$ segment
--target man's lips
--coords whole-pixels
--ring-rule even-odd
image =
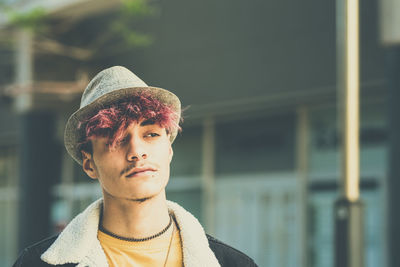
[[[151,173],[156,171],[156,169],[149,167],[143,167],[139,168],[135,168],[128,172],[126,176],[127,177],[132,177],[144,175],[151,174]]]

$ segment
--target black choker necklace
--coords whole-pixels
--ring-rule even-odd
[[[169,224],[160,232],[156,234],[149,237],[141,238],[132,238],[122,237],[115,234],[103,228],[102,224],[102,220],[100,221],[99,228],[100,231],[115,238],[125,241],[136,242],[140,242],[150,240],[155,238],[161,235],[167,231],[171,225],[172,223],[172,218],[171,214],[169,214],[170,218]]]

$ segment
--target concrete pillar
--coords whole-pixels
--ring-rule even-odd
[[[60,162],[61,151],[56,142],[54,134],[55,130],[55,116],[47,112],[34,111],[25,113],[20,115],[21,130],[20,137],[20,166],[19,193],[19,232],[19,248],[21,249],[43,239],[53,232],[50,223],[50,211],[52,198],[50,190],[52,186],[59,176],[61,167]]]
[[[388,166],[388,172],[385,189],[387,193],[386,202],[386,215],[387,227],[385,227],[387,244],[386,254],[387,266],[394,267],[400,266],[400,255],[399,251],[400,247],[400,216],[397,206],[400,201],[400,196],[399,192],[400,186],[400,122],[399,118],[400,110],[400,13],[400,1],[396,0],[379,0],[380,26],[380,43],[386,46],[386,73],[388,89],[388,147],[389,151]]]
[[[21,131],[19,137],[19,156],[20,160],[19,167],[19,200],[18,204],[19,208],[18,223],[18,246],[20,250],[48,236],[52,231],[50,224],[51,190],[53,182],[59,177],[60,171],[60,156],[61,152],[55,140],[55,122],[56,118],[53,111],[47,110],[34,102],[35,93],[33,92],[34,68],[33,34],[30,30],[23,30],[18,31],[16,37],[15,68],[16,72],[15,81],[15,87],[17,91],[14,101],[14,106],[19,115],[21,127]]]
[[[308,233],[308,216],[309,212],[308,205],[308,185],[309,163],[309,138],[310,134],[309,123],[309,111],[307,107],[303,106],[298,108],[297,113],[297,140],[296,145],[297,149],[296,158],[298,177],[297,183],[298,185],[299,199],[298,204],[299,230],[300,236],[298,246],[298,258],[300,261],[299,266],[304,267],[309,266],[309,249],[308,242],[309,244]]]
[[[387,48],[386,59],[388,86],[389,93],[388,96],[388,118],[389,116],[388,124],[389,138],[388,142],[389,154],[389,160],[387,183],[386,181],[387,186],[386,190],[387,194],[387,226],[388,262],[390,267],[395,267],[400,266],[400,255],[399,251],[400,247],[400,214],[398,211],[398,203],[400,203],[400,196],[399,192],[400,188],[400,118],[399,120],[400,109],[400,45]]]
[[[214,235],[215,229],[215,163],[215,123],[213,118],[205,118],[203,125],[203,144],[202,167],[202,187],[203,191],[202,198],[202,211],[206,229],[209,234]]]

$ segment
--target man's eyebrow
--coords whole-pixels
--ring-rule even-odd
[[[153,125],[155,124],[155,120],[153,119],[147,119],[149,120],[144,120],[146,121],[141,122],[140,126]]]

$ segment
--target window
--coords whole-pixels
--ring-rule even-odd
[[[237,173],[269,172],[293,170],[295,165],[295,119],[294,114],[285,114],[273,117],[265,118],[252,118],[225,123],[223,122],[217,124],[216,131],[216,170],[217,174]]]

